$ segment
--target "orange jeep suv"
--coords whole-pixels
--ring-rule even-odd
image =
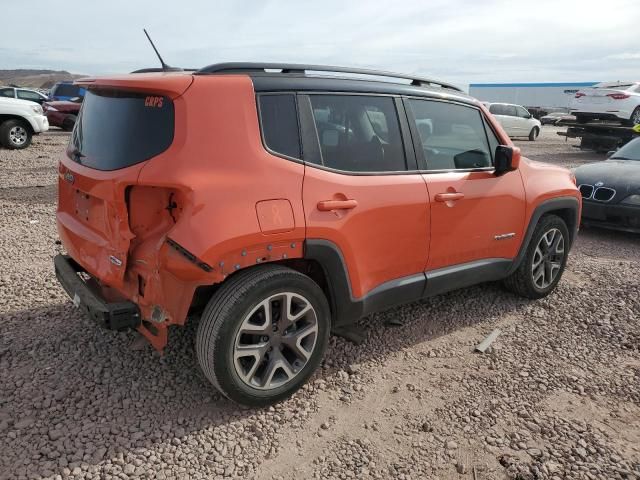
[[[501,280],[514,293],[533,299],[550,294],[560,279],[580,221],[581,197],[569,170],[526,160],[484,106],[454,86],[428,79],[377,71],[308,65],[225,63],[191,71],[138,73],[77,81],[88,90],[65,156],[60,159],[57,228],[67,254],[55,256],[55,274],[73,302],[99,324],[112,330],[135,328],[159,351],[166,346],[170,325],[183,325],[188,317],[200,317],[196,340],[197,357],[206,377],[228,398],[246,405],[259,406],[279,401],[297,390],[320,364],[331,332],[342,333],[349,324],[373,312],[481,282]]]

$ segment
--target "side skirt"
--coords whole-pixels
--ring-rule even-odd
[[[307,240],[305,247],[305,257],[316,260],[324,267],[329,286],[334,329],[350,324],[369,314],[454,290],[485,282],[499,280],[506,277],[512,266],[512,260],[499,258],[481,260],[416,274],[389,281],[377,287],[361,298],[354,298],[351,291],[349,278],[344,266],[345,264],[341,253],[334,244],[325,240]]]

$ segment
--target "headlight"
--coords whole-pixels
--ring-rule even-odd
[[[40,116],[43,112],[43,110],[41,106],[37,104],[32,106],[31,105],[32,110],[37,114],[40,114]]]
[[[627,197],[620,202],[623,204],[632,205],[636,205],[640,206],[640,194],[634,194]]]

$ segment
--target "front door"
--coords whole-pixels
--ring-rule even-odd
[[[298,96],[305,142],[305,175],[303,187],[303,199],[306,222],[306,238],[330,241],[339,249],[346,265],[353,297],[361,298],[381,284],[413,275],[422,275],[426,266],[429,246],[429,211],[427,189],[421,174],[408,172],[407,162],[416,162],[411,148],[406,148],[402,133],[395,99],[390,96],[315,94]]]
[[[408,99],[406,103],[420,139],[416,149],[426,171],[423,175],[429,192],[431,209],[431,233],[430,252],[427,271],[484,259],[510,259],[516,256],[523,235],[525,211],[524,189],[518,170],[496,177],[493,171],[493,147],[499,143],[495,135],[485,122],[479,109],[471,106],[449,102],[414,99]],[[431,125],[430,131],[418,126]]]

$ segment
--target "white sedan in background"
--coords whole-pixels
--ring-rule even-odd
[[[640,82],[603,82],[592,87],[580,89],[575,95],[570,106],[570,111],[576,118],[579,123],[585,123],[593,119],[612,120],[622,121],[630,125],[640,124]]]
[[[523,106],[503,103],[484,103],[501,125],[507,134],[511,137],[528,137],[530,141],[534,141],[540,133],[541,122],[533,117],[531,113]]]

